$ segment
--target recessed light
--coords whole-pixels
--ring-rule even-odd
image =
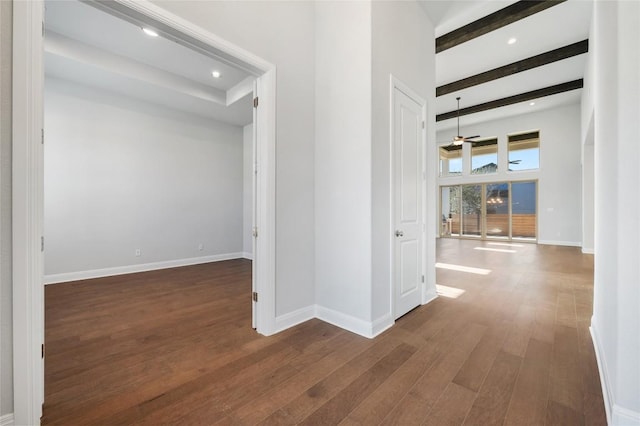
[[[517,41],[518,40],[514,37],[513,37],[508,40],[508,44],[510,44],[511,45],[516,43]]]
[[[215,70],[216,71],[212,71],[212,76],[215,78],[219,78],[221,77],[221,73],[219,71]]]
[[[160,35],[154,30],[149,28],[143,27],[142,30],[145,34],[151,37],[157,37]]]
[[[530,102],[529,104],[530,106],[534,106],[535,104],[535,102]]]

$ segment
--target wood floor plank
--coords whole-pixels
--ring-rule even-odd
[[[354,424],[366,425],[378,423],[382,419],[393,409],[406,394],[412,385],[421,377],[437,358],[438,353],[435,347],[431,345],[424,345],[386,381],[381,386],[354,409],[341,424],[343,425]]]
[[[478,395],[464,423],[466,425],[502,425],[504,421],[513,390],[520,368],[522,362],[522,358],[501,351],[496,358],[487,376],[478,393]]]
[[[478,391],[495,360],[503,345],[509,329],[509,324],[503,321],[488,329],[482,337],[482,338],[453,379],[453,382],[474,392]]]
[[[345,388],[307,417],[300,423],[301,425],[336,424],[345,417],[368,396],[373,392],[391,375],[399,368],[415,353],[416,349],[413,347],[403,343],[398,346],[369,369],[352,382]]]
[[[425,420],[427,415],[470,354],[473,349],[478,343],[486,331],[486,327],[472,323],[465,328],[456,330],[456,338],[449,342],[440,349],[439,357],[432,365],[414,384],[408,393],[384,419],[382,424],[389,425],[420,424]]]
[[[549,390],[549,373],[551,361],[552,345],[546,342],[530,339],[527,349],[514,389],[504,424],[516,426],[535,425],[545,424],[547,405]]]
[[[574,424],[605,425],[606,421],[597,366],[589,329],[593,298],[593,257],[580,253],[580,249],[526,244],[515,248],[517,256],[474,249],[488,243],[468,240],[438,239],[438,263],[486,269],[486,275],[438,268],[436,277],[439,284],[461,290],[456,299],[443,296],[399,319],[396,325],[374,339],[361,337],[318,320],[311,320],[271,337],[261,336],[251,329],[251,262],[243,259],[52,285],[45,288],[45,337],[46,341],[44,425],[190,425],[319,424],[361,425],[388,424],[485,424]]]
[[[466,417],[477,395],[477,393],[454,383],[450,383],[429,413],[426,420],[422,425],[429,426],[448,426],[461,425]]]

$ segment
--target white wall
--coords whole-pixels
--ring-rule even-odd
[[[242,251],[243,140],[241,128],[189,115],[108,92],[48,77],[45,84],[45,239],[46,243],[45,276],[55,276],[136,265],[199,258],[205,261],[214,256],[239,257]],[[141,256],[135,257],[135,249],[141,249]]]
[[[252,235],[253,219],[253,123],[243,127],[243,228],[242,233],[243,237],[242,250],[245,257],[253,259],[253,239]]]
[[[435,57],[434,28],[421,7],[415,2],[373,1],[372,6],[372,156],[373,165],[372,176],[373,266],[372,320],[376,322],[385,318],[393,322],[391,299],[390,260],[391,255],[390,200],[390,73],[427,101],[427,145],[432,146],[435,139],[435,114],[432,108],[435,98]],[[435,197],[435,172],[432,166],[432,152],[427,151],[427,161],[430,180],[427,184],[427,211],[431,219]],[[427,271],[431,276],[429,280],[435,297],[435,238],[431,232],[427,237]]]
[[[315,235],[316,251],[316,302],[322,311],[320,317],[331,322],[352,323],[352,329],[371,321],[371,111],[371,2],[316,2],[315,7],[316,21],[315,44],[316,60],[316,102],[315,195],[316,217]]]
[[[280,316],[314,304],[314,242],[312,237],[314,228],[314,123],[315,105],[314,101],[315,77],[314,33],[314,2],[240,1],[193,2],[157,0],[159,6],[276,65],[277,69],[276,146],[276,315]]]
[[[12,327],[12,256],[11,233],[12,189],[11,174],[12,114],[11,110],[12,104],[11,90],[12,82],[12,46],[12,2],[2,1],[0,5],[0,416],[7,415],[13,412],[13,353],[12,342],[13,338]]]
[[[640,251],[640,225],[638,212],[640,208],[640,149],[636,138],[640,131],[640,57],[638,49],[640,31],[637,24],[640,20],[640,2],[595,2],[592,34],[595,71],[587,83],[594,93],[595,220],[594,310],[591,324],[609,421],[613,425],[640,425],[640,309],[640,263],[637,258]]]
[[[439,184],[446,185],[469,182],[490,182],[516,180],[538,179],[538,243],[580,246],[582,237],[581,162],[580,104],[572,104],[537,112],[461,127],[460,134],[479,134],[485,137],[497,137],[499,149],[499,171],[494,174],[478,176],[439,178]],[[526,171],[508,172],[507,143],[507,134],[528,130],[540,130],[540,170],[533,172]],[[454,130],[445,130],[437,134],[437,141],[451,140]],[[469,144],[464,144],[463,149],[470,150]]]

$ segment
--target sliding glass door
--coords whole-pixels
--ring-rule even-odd
[[[506,182],[442,186],[440,191],[441,203],[441,226],[440,235],[444,237],[461,237],[506,240],[524,240],[535,241],[537,237],[537,181],[528,181],[526,182]]]
[[[482,199],[482,185],[462,185],[462,235],[468,237],[481,237]]]
[[[504,183],[490,184],[485,184],[485,210],[484,214],[485,222],[485,232],[486,238],[493,238],[508,239],[510,234],[509,213],[509,183],[505,182]]]

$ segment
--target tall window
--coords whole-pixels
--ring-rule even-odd
[[[539,168],[539,132],[537,131],[522,134],[510,135],[508,137],[508,151],[509,171],[531,170]]]
[[[498,169],[498,139],[490,139],[492,140],[474,141],[471,145],[471,174],[479,174],[496,173]]]
[[[439,148],[440,158],[440,175],[441,177],[460,175],[462,172],[462,146],[450,145],[448,146],[442,146]]]

